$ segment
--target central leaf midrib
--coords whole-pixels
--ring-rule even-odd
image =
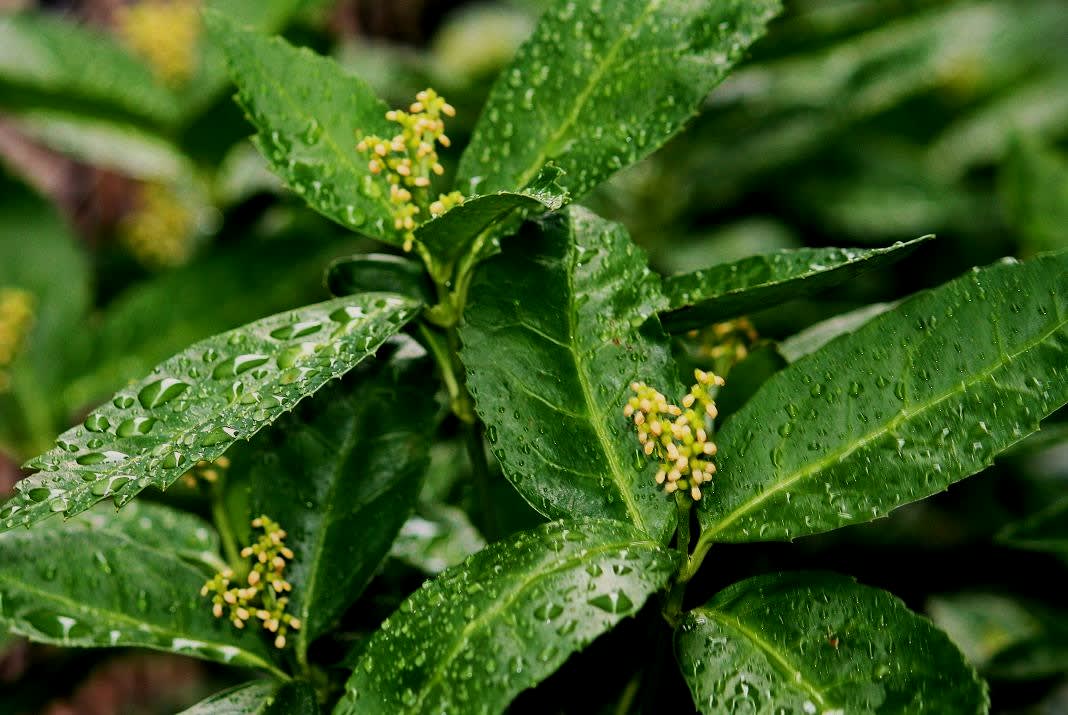
[[[786,677],[790,684],[798,686],[814,699],[823,710],[827,707],[827,700],[823,693],[813,684],[803,677],[800,669],[796,667],[777,649],[740,621],[721,611],[706,606],[694,609],[693,613],[702,615],[725,625],[735,630],[751,642],[775,664]]]
[[[624,548],[635,548],[645,545],[653,545],[648,542],[638,542],[627,540],[593,547],[555,564],[547,569],[542,568],[552,562],[548,559],[556,554],[551,552],[533,566],[530,574],[518,580],[514,587],[506,591],[495,600],[492,605],[475,618],[469,621],[454,640],[454,644],[444,656],[437,661],[416,702],[408,712],[422,712],[419,708],[432,689],[440,680],[445,668],[456,656],[465,643],[469,641],[469,635],[513,603],[529,587],[543,579],[576,566],[596,555]]]
[[[635,503],[626,478],[627,473],[619,462],[614,443],[606,431],[605,425],[597,408],[597,401],[583,361],[585,354],[578,345],[579,326],[577,318],[576,291],[574,281],[578,257],[575,249],[577,242],[573,223],[569,223],[568,234],[569,236],[565,268],[568,291],[568,332],[577,379],[580,385],[587,413],[601,449],[608,463],[609,473],[619,492],[628,513],[636,525],[647,533],[651,533],[642,513]]]
[[[1024,344],[1022,348],[990,364],[988,368],[973,374],[971,379],[959,383],[952,388],[912,410],[902,409],[895,418],[853,442],[846,448],[833,451],[822,459],[815,461],[778,481],[771,487],[759,493],[732,511],[702,534],[701,541],[707,541],[746,514],[752,511],[765,501],[784,489],[805,478],[819,472],[848,457],[873,441],[891,433],[902,424],[935,407],[945,400],[967,391],[972,385],[988,379],[996,372],[1014,361],[1020,356],[1041,345],[1068,323],[1068,319],[1062,319],[1055,323],[1051,329],[1037,338]]]
[[[593,92],[609,69],[615,64],[615,59],[624,45],[642,26],[659,4],[659,0],[649,0],[637,19],[631,24],[628,31],[621,33],[619,37],[602,57],[602,61],[590,76],[586,85],[575,100],[572,111],[549,138],[544,141],[537,157],[519,177],[517,181],[518,187],[523,188],[536,176],[548,158],[550,148],[554,149],[564,134],[572,128]]]

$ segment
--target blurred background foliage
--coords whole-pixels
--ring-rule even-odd
[[[9,492],[23,460],[49,447],[54,436],[119,387],[190,342],[259,317],[327,297],[321,270],[334,257],[377,248],[310,212],[272,176],[246,139],[251,130],[233,103],[220,52],[207,42],[197,14],[202,3],[338,59],[396,106],[432,85],[459,109],[449,133],[463,147],[493,78],[537,20],[539,0],[138,0],[0,1],[0,500]],[[768,375],[836,333],[861,323],[886,303],[996,259],[1068,247],[1068,5],[1062,0],[785,0],[786,10],[748,60],[711,96],[694,124],[652,157],[622,172],[585,200],[597,212],[624,223],[663,273],[685,271],[757,253],[803,246],[873,246],[938,234],[903,263],[840,288],[695,335],[679,347],[680,357],[732,370],[724,411],[737,408]],[[1068,416],[1061,414],[985,474],[879,522],[789,544],[723,546],[695,600],[738,578],[779,568],[829,568],[891,590],[944,627],[991,682],[995,713],[1068,713],[1068,605],[1056,584],[1068,574]],[[229,679],[227,672],[170,656],[63,652],[0,637],[0,713],[172,712]],[[353,643],[423,578],[482,546],[482,538],[465,517],[464,459],[446,443],[435,454],[424,506],[403,531],[392,561],[349,624]],[[635,668],[609,666],[628,654],[640,660],[648,637],[637,623],[606,637],[565,671],[516,701],[515,712],[562,712],[558,693],[569,692],[568,712],[614,712],[606,697],[625,688]],[[499,522],[517,529],[539,520],[501,481]],[[196,493],[167,496],[197,505]]]

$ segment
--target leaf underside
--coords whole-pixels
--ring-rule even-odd
[[[335,715],[501,712],[518,693],[538,683],[561,666],[571,653],[582,648],[621,619],[636,612],[649,595],[666,584],[678,564],[678,555],[651,541],[631,525],[609,520],[579,520],[552,523],[491,545],[461,565],[424,584],[382,626],[369,643],[346,686],[346,694],[335,710]]]
[[[551,519],[582,515],[610,517],[634,523],[658,540],[667,540],[674,527],[675,510],[672,501],[657,490],[653,477],[657,468],[638,453],[639,444],[622,412],[631,381],[642,380],[670,394],[679,390],[668,342],[654,316],[664,304],[656,276],[647,269],[644,257],[621,228],[573,206],[532,225],[506,244],[502,255],[484,263],[476,273],[460,334],[463,344],[461,358],[468,371],[468,384],[496,455],[510,481],[531,505]]]
[[[779,304],[788,300],[806,296],[848,281],[868,271],[880,268],[902,259],[933,236],[925,237],[879,249],[804,248],[748,257],[736,262],[717,265],[690,273],[671,276],[664,280],[664,290],[671,308],[661,316],[666,329],[673,333],[704,327],[716,322]]]
[[[381,292],[337,299],[272,316],[200,342],[159,365],[149,377],[118,393],[115,398],[89,415],[83,424],[61,434],[54,449],[32,460],[27,466],[41,470],[18,483],[16,495],[0,509],[0,530],[29,524],[56,513],[75,514],[110,496],[121,506],[147,486],[166,488],[199,460],[214,460],[238,439],[247,439],[332,379],[340,376],[373,353],[416,314],[419,304],[407,298]]]
[[[783,540],[875,519],[902,505],[939,491],[989,465],[998,453],[1038,429],[1040,420],[1068,401],[1068,253],[1062,251],[1022,263],[1007,261],[973,271],[939,288],[920,293],[794,363],[769,380],[741,410],[730,417],[717,436],[719,469],[714,492],[699,505],[704,540],[715,541]]]
[[[291,681],[284,683],[273,681],[255,681],[239,685],[214,695],[184,711],[178,715],[316,715],[319,710],[314,691],[309,684],[299,681]]]
[[[989,707],[985,685],[946,635],[927,620],[909,611],[900,600],[881,590],[859,585],[849,578],[829,573],[789,573],[755,577],[728,587],[703,606],[689,612],[676,634],[676,655],[698,710],[709,715],[722,712],[855,714],[896,713],[985,713]]]

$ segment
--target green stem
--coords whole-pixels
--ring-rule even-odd
[[[615,708],[615,715],[627,715],[632,709],[641,684],[641,671],[630,679],[624,688],[623,692]]]
[[[676,548],[684,561],[683,566],[676,578],[668,595],[663,611],[664,618],[674,627],[681,620],[681,616],[685,591],[689,578],[684,576],[690,563],[690,544],[691,540],[690,519],[690,512],[693,502],[685,492],[681,491],[675,494],[677,510],[677,529]]]
[[[491,475],[485,453],[482,424],[477,421],[465,425],[465,441],[468,455],[472,470],[473,478],[482,516],[481,528],[486,539],[491,542],[500,536],[496,515],[495,504],[491,490]]]
[[[700,568],[709,550],[714,543],[711,538],[706,538],[703,533],[698,539],[696,546],[679,574],[678,580],[684,584],[690,581]]]
[[[247,575],[247,565],[245,560],[241,557],[224,499],[224,483],[225,477],[220,475],[219,479],[211,488],[211,512],[213,521],[221,541],[227,563],[234,572],[237,580],[243,580]]]

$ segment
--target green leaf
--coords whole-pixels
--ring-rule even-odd
[[[895,303],[876,303],[861,307],[819,322],[782,341],[778,346],[779,353],[789,362],[794,362],[809,354],[814,352],[841,335],[852,332],[873,318],[895,307]]]
[[[211,614],[210,603],[198,594],[207,577],[204,568],[187,563],[161,533],[148,540],[141,519],[162,522],[163,507],[142,507],[143,511],[106,519],[97,514],[84,515],[58,525],[0,535],[0,623],[9,630],[36,641],[69,647],[143,647],[276,672],[266,641],[253,631],[239,631]],[[188,515],[174,514],[165,530],[173,534],[191,526],[195,531],[180,535],[177,548],[184,551],[186,542],[197,539],[196,530],[209,528]]]
[[[935,597],[930,600],[926,609],[936,626],[943,630],[962,652],[971,664],[980,669],[984,669],[996,655],[1009,647],[1039,635],[1044,631],[1042,622],[1033,614],[1030,606],[1008,597],[982,593],[970,593]]]
[[[421,504],[414,515],[405,522],[391,548],[389,555],[432,576],[460,563],[486,546],[486,541],[471,522],[464,510],[445,504]]]
[[[525,188],[551,160],[567,173],[560,182],[577,198],[616,171],[649,154],[682,128],[697,112],[708,93],[720,83],[750,44],[763,35],[766,23],[781,9],[778,0],[725,0],[714,3],[695,3],[684,0],[621,0],[606,10],[601,3],[556,2],[542,17],[533,34],[497,80],[458,169],[458,183],[466,194]]]
[[[64,388],[65,402],[71,412],[80,410],[149,371],[158,363],[192,343],[252,321],[263,315],[297,307],[322,298],[322,265],[347,247],[333,236],[315,237],[302,230],[271,238],[249,236],[206,253],[188,265],[160,274],[149,282],[133,286],[113,299],[92,337],[91,369]]]
[[[472,260],[479,260],[499,252],[499,236],[513,233],[525,216],[560,209],[569,199],[567,192],[560,184],[562,172],[553,165],[548,165],[526,190],[516,193],[501,191],[495,194],[469,197],[460,205],[419,227],[416,233],[417,239],[426,247],[448,277],[448,270],[458,258],[470,254]]]
[[[89,267],[85,252],[53,206],[23,185],[10,180],[0,171],[0,214],[5,218],[0,224],[0,289],[17,289],[29,294],[32,304],[32,326],[7,370],[11,377],[10,392],[0,394],[0,443],[21,455],[29,455],[45,447],[68,416],[57,398],[61,389],[84,357],[85,337],[83,327],[90,300]]]
[[[56,447],[27,465],[40,471],[17,484],[18,494],[0,509],[1,529],[27,525],[60,511],[69,517],[110,496],[122,505],[150,484],[165,489],[199,460],[214,460],[238,439],[247,439],[335,377],[339,377],[367,357],[417,313],[418,303],[394,294],[374,293],[338,299],[273,316],[200,342],[159,365],[149,377],[118,393],[113,400],[91,413],[83,424],[60,435]]]
[[[491,545],[463,564],[422,585],[373,636],[347,684],[345,694],[334,714],[502,712],[517,694],[553,673],[574,652],[581,649],[624,617],[635,613],[649,596],[668,582],[678,564],[678,554],[658,545],[630,525],[606,519],[556,522]]]
[[[703,713],[739,712],[766,713],[986,713],[989,705],[985,686],[947,636],[886,591],[858,585],[850,578],[825,572],[764,575],[734,584],[688,614],[676,634],[676,655],[698,709]]]
[[[274,171],[316,211],[350,229],[398,246],[404,243],[403,231],[395,229],[386,184],[369,172],[367,159],[355,149],[359,135],[393,136],[395,126],[384,118],[388,108],[361,79],[344,74],[337,62],[291,46],[279,38],[270,38],[244,30],[218,13],[204,13],[214,41],[225,50],[232,77],[238,88],[238,99],[258,133],[254,140]]]
[[[1018,522],[1008,525],[1000,531],[997,538],[1003,543],[1020,548],[1032,550],[1068,554],[1068,495],[1038,512]]]
[[[253,681],[229,689],[212,696],[184,711],[179,715],[316,715],[319,711],[314,692],[309,684],[297,680],[281,684],[270,681]]]
[[[704,327],[716,322],[779,304],[790,299],[806,296],[850,280],[867,271],[885,266],[904,258],[922,243],[934,237],[926,236],[909,242],[878,249],[848,249],[830,248],[790,250],[750,257],[736,262],[717,265],[690,273],[671,276],[664,280],[664,291],[669,301],[669,311],[661,317],[666,329],[673,333]]]
[[[654,316],[665,304],[657,276],[647,269],[644,257],[622,229],[576,206],[527,226],[519,236],[506,243],[503,254],[483,264],[476,272],[461,332],[461,358],[468,371],[467,381],[494,451],[508,478],[533,507],[548,517],[603,516],[631,522],[658,540],[666,540],[674,530],[674,501],[658,491],[654,481],[655,465],[640,457],[639,444],[623,411],[631,381],[642,380],[670,394],[680,392],[668,342]]]
[[[1068,344],[1068,254],[1050,254],[1022,264],[1009,260],[969,273],[941,287],[920,293],[795,363],[769,380],[744,408],[731,417],[717,435],[719,472],[714,493],[699,504],[704,543],[791,539],[877,518],[901,505],[933,494],[989,465],[998,453],[1037,429],[1041,419],[1068,401],[1068,382],[1064,374]]]
[[[399,293],[430,304],[433,300],[434,289],[422,265],[417,261],[391,254],[370,253],[338,258],[328,266],[325,276],[325,283],[332,294],[338,296],[381,291]]]
[[[298,654],[305,653],[309,644],[329,627],[360,594],[384,558],[419,495],[436,418],[436,380],[432,363],[422,348],[409,338],[387,342],[374,361],[354,370],[338,385],[322,391],[258,437],[247,460],[235,455],[232,473],[249,478],[252,514],[267,514],[287,530],[287,545],[297,555],[285,573],[293,585],[289,610],[305,624],[294,636]]]
[[[999,178],[999,192],[1009,223],[1029,251],[1040,251],[1065,247],[1068,242],[1064,227],[1068,225],[1068,158],[1033,141],[1018,140],[1013,146]]]
[[[36,109],[15,113],[12,118],[15,125],[25,135],[55,150],[95,167],[112,169],[125,176],[141,179],[164,181],[174,181],[192,176],[194,168],[171,141],[157,134],[125,122],[95,118],[62,111]]]
[[[175,96],[155,80],[149,68],[105,35],[44,14],[22,13],[0,16],[0,87],[1,105],[24,104],[76,107],[81,113],[98,109],[149,120],[158,124],[171,123],[181,111]]]

